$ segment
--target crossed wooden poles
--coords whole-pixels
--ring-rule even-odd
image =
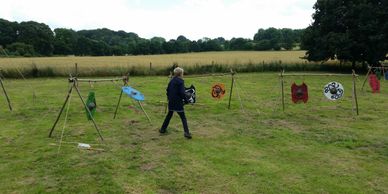
[[[79,79],[75,77],[70,76],[69,80],[68,80],[71,85],[70,89],[69,89],[64,103],[59,113],[55,122],[50,131],[49,136],[50,138],[63,112],[65,107],[68,102],[71,95],[74,89],[75,89],[80,99],[92,121],[95,128],[98,133],[101,140],[104,140],[101,134],[100,130],[95,121],[80,92],[78,87],[78,83],[81,82],[104,82],[117,81],[121,80],[124,82],[124,86],[128,85],[128,76],[122,77],[124,78],[108,79]],[[122,95],[122,89],[120,95],[117,105],[116,110],[114,116],[115,119],[117,112],[121,99]]]

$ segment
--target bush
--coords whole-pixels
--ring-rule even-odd
[[[32,45],[19,42],[16,42],[6,46],[6,49],[10,55],[18,56],[22,56],[27,57],[35,56],[35,52],[33,47]]]

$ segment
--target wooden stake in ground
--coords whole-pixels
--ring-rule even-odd
[[[234,84],[234,78],[235,72],[231,69],[232,80],[231,84],[231,88],[229,98],[228,109],[230,109],[232,95]]]
[[[113,119],[115,119],[117,114],[118,110],[121,100],[123,92],[122,88],[120,91],[120,95],[118,101],[115,111]],[[124,77],[123,80],[124,84],[123,82],[123,86],[127,86],[128,85],[129,75],[128,75]]]
[[[143,112],[147,118],[150,124],[152,125],[151,119],[150,118],[146,112],[140,101],[137,101]]]
[[[12,111],[12,108],[11,103],[5,88],[3,84],[2,80],[0,77],[0,82],[1,86],[6,98],[7,102],[8,102],[9,110]]]
[[[353,80],[353,94],[354,100],[356,107],[356,112],[358,116],[359,114],[358,101],[357,97],[356,86],[356,74],[354,70],[352,70]]]
[[[285,106],[284,91],[284,75],[283,77],[284,70],[281,70],[281,75],[280,73],[281,81],[281,89],[282,103],[283,113],[285,110]]]

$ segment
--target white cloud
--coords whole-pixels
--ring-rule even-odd
[[[64,1],[46,0],[0,0],[0,18],[16,21],[23,21],[32,20],[48,24],[52,28],[62,27],[67,28],[72,28],[76,30],[101,28],[105,27],[114,30],[123,30],[137,33],[140,37],[150,38],[154,36],[160,36],[168,39],[175,38],[180,35],[184,35],[190,39],[199,39],[203,37],[217,38],[221,36],[227,39],[234,37],[252,38],[258,29],[271,27],[282,28],[306,28],[311,21],[312,7],[316,0],[200,0],[176,0],[166,2],[151,0],[108,0],[68,0]]]

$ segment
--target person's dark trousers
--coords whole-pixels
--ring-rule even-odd
[[[167,114],[160,131],[163,132],[165,132],[173,115],[174,111],[171,111],[169,110],[168,114]],[[189,131],[186,117],[184,112],[177,112],[179,115],[181,119],[183,125],[184,131],[185,133],[189,133]]]

